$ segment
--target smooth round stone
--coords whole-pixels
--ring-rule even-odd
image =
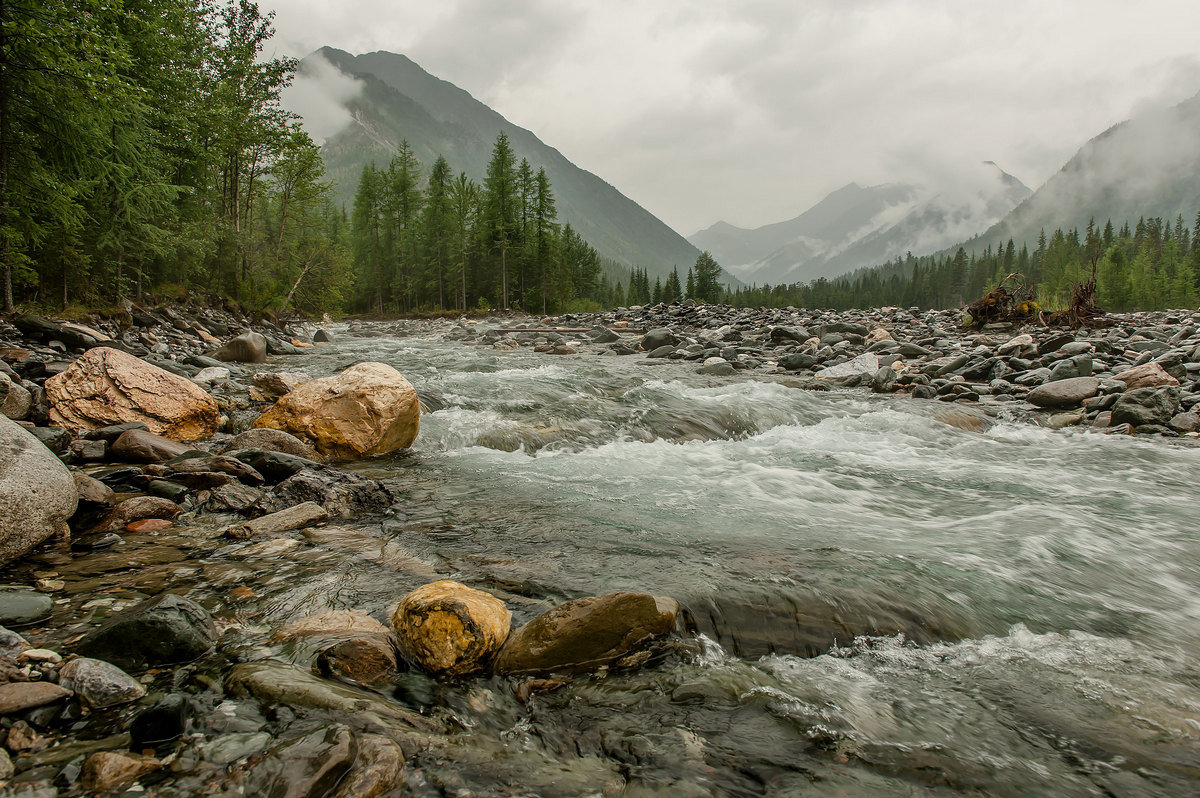
[[[1097,395],[1100,388],[1100,381],[1094,377],[1076,377],[1047,383],[1033,388],[1026,397],[1028,401],[1038,407],[1052,409],[1068,409],[1080,406],[1087,399]]]
[[[49,619],[54,602],[49,596],[23,587],[3,586],[0,590],[0,625],[11,627],[27,626]]]
[[[60,671],[60,684],[67,689],[73,690],[82,702],[93,709],[105,708],[135,701],[144,696],[146,692],[144,687],[121,669],[105,661],[84,657],[67,662]]]

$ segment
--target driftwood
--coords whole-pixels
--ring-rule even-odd
[[[967,309],[970,319],[967,327],[978,328],[991,323],[1028,321],[1034,318],[1041,310],[1033,299],[1033,291],[1025,281],[1024,275],[1014,272],[1002,279],[995,289],[991,290],[982,298],[970,304]],[[1012,291],[1005,287],[1012,280]]]
[[[1090,277],[1087,281],[1075,283],[1068,306],[1065,310],[1047,314],[1040,314],[1040,321],[1048,326],[1064,326],[1073,329],[1078,329],[1084,326],[1108,326],[1111,322],[1105,318],[1107,312],[1096,304],[1095,297],[1097,286],[1096,272],[1098,256],[1092,259]]]

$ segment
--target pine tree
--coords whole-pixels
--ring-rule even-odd
[[[714,303],[720,299],[721,289],[719,281],[721,271],[720,267],[709,252],[705,251],[698,256],[693,269],[695,277],[694,283],[695,297],[699,302]]]
[[[515,156],[506,134],[502,132],[497,135],[492,156],[487,167],[484,189],[484,207],[486,231],[489,247],[498,251],[500,256],[500,307],[504,310],[509,310],[508,249],[516,237],[520,199],[517,178]]]

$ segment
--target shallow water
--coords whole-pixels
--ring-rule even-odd
[[[154,551],[138,569],[59,562],[71,597],[59,614],[71,618],[105,586],[117,607],[165,587],[200,598],[222,618],[229,650],[241,658],[302,656],[264,644],[271,631],[297,615],[330,607],[381,612],[406,591],[433,578],[453,578],[500,594],[521,623],[563,599],[615,590],[637,590],[675,597],[683,608],[678,637],[648,670],[583,679],[520,704],[504,679],[438,685],[415,675],[401,676],[395,698],[456,721],[455,743],[416,757],[408,791],[417,794],[838,794],[1181,795],[1200,791],[1200,635],[1199,448],[1118,436],[1050,431],[1011,421],[972,432],[940,421],[946,405],[854,392],[807,392],[765,377],[702,378],[678,362],[643,365],[635,357],[549,356],[415,339],[343,337],[302,361],[315,377],[367,359],[391,363],[410,379],[428,409],[412,451],[353,466],[388,482],[400,500],[383,521],[327,526],[291,543],[222,544],[203,528],[173,532],[144,547],[134,538],[116,557]],[[236,586],[251,586],[254,598],[231,598]]]

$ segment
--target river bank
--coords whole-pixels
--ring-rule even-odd
[[[220,432],[194,444],[212,456],[269,404],[269,376],[306,370],[320,378],[363,360],[383,360],[411,376],[427,412],[411,450],[336,463],[336,473],[379,486],[389,497],[310,524],[241,541],[224,533],[243,520],[231,501],[278,492],[226,463],[222,472],[122,462],[104,436],[71,438],[63,453],[77,468],[111,478],[119,500],[137,499],[153,481],[192,481],[168,524],[87,534],[36,550],[5,569],[6,584],[41,587],[51,612],[23,629],[32,644],[68,657],[102,623],[166,592],[191,597],[213,619],[211,645],[188,664],[126,668],[148,695],[98,710],[64,696],[6,718],[18,785],[74,794],[90,750],[154,754],[141,783],[161,794],[234,794],[285,772],[296,794],[326,794],[312,762],[334,761],[339,777],[366,772],[373,751],[398,794],[639,794],[764,794],[826,782],[854,793],[934,785],[985,791],[1031,782],[1081,792],[1132,785],[1166,794],[1191,779],[1186,679],[1160,628],[1173,625],[1184,652],[1194,645],[1191,615],[1161,589],[1162,553],[1123,546],[1145,572],[1135,589],[1126,570],[1108,572],[1112,596],[1067,591],[1092,582],[1040,526],[1080,535],[1065,509],[1096,504],[1121,528],[1137,517],[1161,538],[1187,515],[1176,503],[1194,465],[1191,449],[1151,443],[1159,435],[1190,443],[1185,417],[1195,405],[1194,316],[1125,317],[1117,326],[1056,343],[1048,330],[993,329],[966,336],[950,315],[890,311],[834,315],[681,307],[551,319],[355,323],[326,330],[333,342],[304,348],[315,328],[272,331],[308,355],[234,366],[165,358],[182,373],[229,368],[205,384],[221,412]],[[612,669],[561,684],[497,675],[437,679],[405,665],[374,687],[342,688],[332,674],[308,676],[332,629],[311,637],[283,634],[290,625],[337,608],[389,623],[391,605],[420,586],[448,577],[486,591],[507,605],[516,628],[564,602],[613,590],[649,591],[679,600],[680,625],[634,669]],[[1183,385],[1147,385],[1171,412],[1165,423],[1111,422],[1129,386],[1113,378],[1154,361]],[[1042,368],[1080,384],[1076,408],[1042,408],[1027,401]],[[1136,721],[1095,720],[1121,684],[1163,735],[1146,744]],[[989,729],[993,742],[942,739],[949,718],[917,698],[924,689],[940,690],[940,705]],[[1009,538],[1015,549],[993,559],[1035,569],[1028,574],[983,568],[970,557]],[[1067,413],[1074,427],[1138,432],[1130,439],[1047,432],[1017,420],[1062,427]],[[1068,740],[1056,762],[1032,759],[1020,736]],[[1104,474],[1113,467],[1163,493],[1129,498]],[[180,733],[158,747],[134,730],[163,715]],[[34,653],[18,664],[60,683],[53,656]],[[1078,544],[1097,567],[1120,568],[1091,540]],[[975,705],[952,685],[964,677],[987,697]],[[1072,775],[1063,763],[1083,753],[1096,772]],[[1064,702],[1063,716],[1046,716],[1035,692]],[[58,348],[21,338],[34,363]],[[1010,773],[987,763],[997,748],[1013,759]],[[1047,484],[1056,479],[1091,496],[1061,496]],[[909,528],[912,545],[883,533],[897,522]],[[1089,515],[1080,523],[1109,535],[1119,531]],[[738,532],[706,529],[718,512]],[[1100,691],[1085,700],[1070,694],[1084,682]],[[984,704],[1001,700],[1007,708],[985,720]],[[1190,549],[1175,552],[1183,575],[1191,566]],[[990,674],[972,670],[979,657],[995,663]],[[214,472],[234,478],[204,486]]]

